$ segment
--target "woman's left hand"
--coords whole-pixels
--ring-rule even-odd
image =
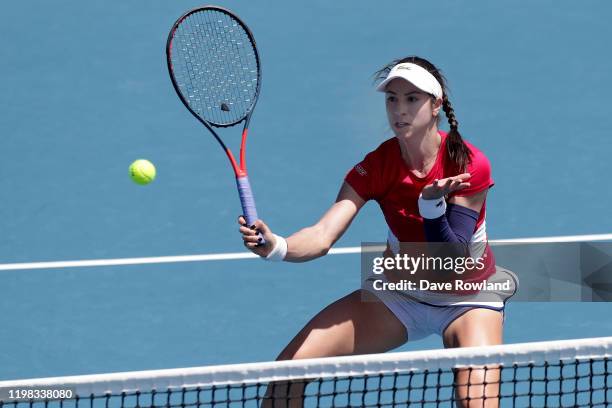
[[[431,184],[424,187],[422,191],[422,198],[426,200],[434,200],[455,192],[466,188],[470,186],[470,182],[465,181],[471,178],[471,173],[465,173],[452,177],[441,179],[437,179]]]

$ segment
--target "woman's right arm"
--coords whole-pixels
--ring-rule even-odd
[[[341,237],[365,202],[348,183],[344,182],[334,203],[317,223],[293,234],[287,238],[287,254],[283,260],[290,262],[305,262],[325,255],[337,240]],[[240,216],[239,221],[241,225],[240,230],[246,246],[253,252],[264,257],[268,255],[274,247],[276,239],[269,227],[261,220],[256,221],[254,230],[244,224],[244,218]],[[265,246],[258,246],[257,230],[263,233],[266,242]]]

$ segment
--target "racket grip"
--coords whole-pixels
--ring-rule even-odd
[[[253,195],[248,178],[248,176],[241,176],[236,178],[237,186],[240,198],[244,216],[245,216],[248,226],[253,225],[258,218],[257,212]],[[260,245],[265,244],[265,240],[259,231]]]

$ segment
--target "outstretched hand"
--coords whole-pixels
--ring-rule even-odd
[[[265,223],[261,220],[257,220],[252,226],[248,226],[244,217],[239,215],[238,220],[240,226],[239,230],[242,235],[242,237],[245,246],[254,253],[262,257],[266,257],[273,249],[276,243],[276,237]],[[259,235],[259,231],[262,234],[266,242],[262,246]]]
[[[471,173],[465,173],[452,177],[441,179],[437,179],[431,184],[424,187],[421,194],[423,199],[428,200],[432,200],[440,198],[452,193],[462,190],[470,186],[470,182],[466,182],[471,178]]]

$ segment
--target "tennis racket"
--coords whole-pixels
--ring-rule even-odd
[[[261,68],[255,41],[249,28],[231,11],[217,6],[205,6],[188,11],[175,22],[169,33],[166,46],[167,65],[172,83],[180,99],[188,110],[209,130],[226,153],[234,172],[243,212],[249,226],[253,224],[258,218],[254,199],[248,178],[245,159],[247,134],[250,120],[259,95],[261,79]],[[231,127],[243,123],[242,137],[238,162],[231,151],[214,129]],[[261,244],[265,243],[260,233]]]

